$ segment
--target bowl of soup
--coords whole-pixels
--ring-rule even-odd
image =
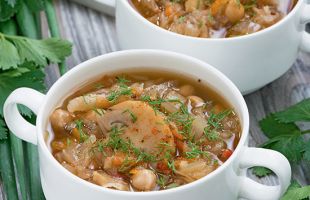
[[[201,200],[206,198],[223,200],[240,198],[255,199],[278,199],[288,187],[291,175],[290,165],[284,156],[274,151],[247,146],[249,131],[249,116],[245,101],[235,85],[224,75],[213,67],[197,59],[180,54],[156,50],[131,50],[108,54],[91,59],[75,67],[58,80],[45,95],[28,88],[18,88],[7,99],[4,108],[4,114],[6,122],[11,131],[20,138],[37,145],[39,150],[41,178],[44,193],[47,199],[112,199],[119,200],[123,199],[136,200],[148,199],[153,200],[183,200],[191,198]],[[275,186],[262,185],[246,177],[246,169],[255,166],[263,166],[273,170],[279,179],[279,185]],[[25,121],[18,112],[17,104],[25,105],[37,114],[37,121],[35,126]]]
[[[290,68],[296,59],[299,49],[310,52],[310,36],[305,30],[305,25],[310,19],[310,7],[306,0],[178,0],[174,1],[168,0],[120,0],[115,2],[116,6],[116,25],[119,42],[122,49],[136,49],[147,48],[168,50],[185,54],[195,57],[213,65],[234,82],[243,94],[253,92],[278,78]]]

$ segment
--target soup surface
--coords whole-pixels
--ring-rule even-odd
[[[50,144],[53,155],[61,165],[74,174],[85,180],[107,188],[128,191],[150,191],[167,189],[187,184],[203,177],[215,170],[230,157],[238,143],[241,132],[239,120],[233,110],[226,101],[209,88],[199,79],[189,79],[181,75],[154,71],[109,74],[81,88],[75,93],[66,99],[61,107],[57,108],[49,117],[54,134]]]
[[[168,30],[181,34],[195,37],[212,38],[218,38],[240,36],[256,32],[266,28],[276,23],[289,13],[297,0],[131,0],[135,8],[147,19],[156,25]]]

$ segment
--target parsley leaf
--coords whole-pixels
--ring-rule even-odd
[[[44,4],[43,0],[26,0],[25,2],[30,10],[34,12],[36,12],[40,11],[44,9]]]
[[[287,191],[281,199],[282,200],[308,200],[310,196],[310,186],[301,187],[301,186],[297,181],[293,181],[289,187]]]
[[[305,146],[304,153],[304,159],[308,161],[310,161],[310,141],[309,139]]]
[[[281,122],[287,123],[291,122],[304,121],[310,121],[310,98],[308,98],[288,108],[284,111],[276,113],[275,114],[276,118]]]
[[[252,169],[252,173],[258,177],[264,177],[269,175],[273,172],[269,169],[264,167],[253,167]]]
[[[4,121],[2,117],[0,117],[0,140],[7,139],[7,132],[8,134],[7,129],[5,125]]]
[[[278,151],[284,155],[292,163],[296,163],[300,161],[304,156],[305,148],[306,144],[302,136],[302,132],[299,128],[295,123],[285,123],[279,122],[274,114],[272,114],[259,122],[260,126],[265,135],[271,139],[260,146],[262,147],[272,149]]]
[[[271,114],[259,122],[260,127],[267,137],[272,138],[273,138],[280,135],[289,135],[300,134],[301,131],[300,130],[296,124],[292,123],[282,123],[278,121],[277,120],[274,114]]]
[[[7,70],[5,69],[13,68],[17,68],[17,67],[21,62],[19,57],[18,52],[14,45],[10,42],[0,37],[0,51],[1,49],[0,58],[0,69]]]
[[[0,53],[0,69],[4,70],[12,68],[15,68],[19,65],[25,62],[30,62],[37,66],[46,66],[49,62],[55,63],[59,63],[65,59],[65,57],[69,56],[72,50],[72,46],[70,42],[57,38],[51,38],[40,40],[30,39],[25,37],[17,36],[13,36],[7,35],[0,33],[0,51],[4,53]]]
[[[42,91],[45,89],[44,84],[44,74],[42,70],[36,67],[32,66],[28,64],[26,68],[26,64],[21,67],[25,69],[26,70],[22,73],[17,69],[10,70],[2,73],[0,73],[0,107],[2,108],[5,101],[5,100],[12,91],[17,88],[22,87],[29,87],[37,90]],[[0,110],[0,116],[4,115],[3,114],[3,112],[1,108]],[[21,75],[19,76],[15,76],[16,73],[21,73]]]
[[[305,143],[301,135],[281,135],[271,139],[262,145],[261,146],[261,147],[275,150],[283,154],[290,162],[295,163],[299,162],[302,159],[303,155],[303,151]]]
[[[0,3],[0,21],[5,21],[11,18],[18,10],[19,9],[21,0],[1,0]]]

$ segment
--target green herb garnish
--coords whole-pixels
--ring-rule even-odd
[[[191,150],[192,151],[185,152],[186,157],[190,159],[199,157],[200,156],[207,157],[209,156],[209,152],[205,151],[202,150],[201,147],[200,147],[195,144],[191,142],[188,143],[188,144]]]
[[[76,119],[75,124],[80,136],[80,142],[83,142],[88,139],[88,135],[84,133],[86,132],[83,131],[84,124],[82,120],[77,120]]]
[[[288,189],[281,199],[279,200],[309,200],[310,194],[310,185],[302,187],[297,181],[292,181],[292,182]]]
[[[262,144],[261,147],[275,150],[281,152],[291,163],[296,164],[303,160],[310,161],[310,140],[305,139],[303,136],[310,133],[310,130],[301,130],[299,126],[297,126],[296,122],[304,121],[305,122],[310,122],[310,99],[306,99],[288,108],[283,111],[270,114],[259,122],[260,128],[269,139],[269,140]],[[263,175],[268,175],[268,173]]]
[[[131,110],[127,109],[121,113],[125,114],[123,113],[129,113],[129,114],[131,118],[133,123],[135,123],[137,121],[137,117]]]
[[[36,40],[20,36],[6,35],[0,32],[0,47],[1,51],[0,58],[0,69],[5,70],[13,68],[17,68],[22,63],[29,62],[37,66],[46,66],[50,62],[54,63],[58,63],[64,60],[66,56],[71,55],[71,43],[67,41],[56,38],[51,38],[40,40]]]
[[[263,167],[254,167],[251,169],[253,169],[252,173],[258,177],[264,177],[273,173],[272,172],[270,169]]]

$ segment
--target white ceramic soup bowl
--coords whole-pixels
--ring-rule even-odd
[[[310,35],[305,32],[305,24],[310,21],[310,6],[308,0],[299,0],[295,7],[284,19],[272,26],[259,32],[239,37],[231,38],[223,38],[215,39],[190,37],[174,33],[154,25],[138,13],[130,3],[130,0],[100,0],[100,2],[111,8],[115,2],[116,10],[116,24],[119,41],[122,49],[129,49],[148,48],[169,50],[186,54],[200,59],[214,66],[222,72],[236,84],[244,95],[260,88],[276,79],[286,72],[292,65],[296,59],[299,48],[310,53]]]
[[[89,60],[77,66],[68,72],[55,83],[45,95],[28,88],[21,88],[14,91],[7,99],[4,106],[4,117],[9,128],[17,137],[37,145],[39,153],[41,181],[47,200],[83,200],[87,199],[98,200],[106,199],[111,200],[184,200],[192,199],[199,200],[209,199],[214,200],[226,200],[243,198],[257,200],[276,200],[285,192],[290,182],[291,170],[289,163],[284,156],[277,152],[265,149],[248,147],[249,125],[249,116],[246,104],[241,94],[235,85],[224,75],[213,67],[197,59],[177,53],[155,50],[131,50],[117,52],[100,56]],[[49,123],[49,117],[53,110],[62,104],[63,100],[87,82],[96,79],[105,74],[117,71],[130,70],[150,69],[173,72],[177,75],[181,74],[198,79],[219,93],[222,97],[228,101],[235,110],[240,119],[242,128],[242,135],[239,143],[233,155],[219,168],[205,177],[186,185],[164,191],[144,192],[130,192],[118,191],[104,188],[88,182],[72,174],[60,165],[52,155],[46,143],[46,136]],[[263,166],[272,169],[279,178],[279,186],[268,186],[260,184],[246,177],[246,169],[254,166]],[[17,109],[17,104],[21,104],[30,108],[37,116],[36,126],[31,125],[22,118]]]

